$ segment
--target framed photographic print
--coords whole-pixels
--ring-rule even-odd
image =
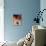
[[[14,14],[13,17],[13,25],[19,26],[20,24],[21,26],[22,20],[22,15],[18,14]]]

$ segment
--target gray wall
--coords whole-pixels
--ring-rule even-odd
[[[5,40],[10,41],[17,41],[21,38],[23,37],[31,30],[32,26],[32,22],[34,18],[35,16],[36,18],[36,16],[35,12],[39,11],[40,7],[40,0],[5,0],[4,3],[5,1],[4,5],[5,3],[4,12],[4,18],[5,16],[4,20],[5,24],[4,22],[5,26],[5,35],[4,33],[5,37],[4,36]],[[20,26],[13,26],[12,21],[12,15],[15,14],[22,14],[23,20],[22,21],[22,25]]]

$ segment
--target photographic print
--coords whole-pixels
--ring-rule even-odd
[[[22,21],[22,15],[16,14],[14,14],[12,18],[13,18],[13,25],[17,26],[21,25]]]

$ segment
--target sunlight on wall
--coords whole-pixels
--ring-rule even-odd
[[[0,9],[0,41],[4,41],[4,16],[3,9]]]
[[[3,9],[4,5],[4,0],[0,0],[0,42],[3,42],[4,40],[4,7]]]

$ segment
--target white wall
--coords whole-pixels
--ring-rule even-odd
[[[0,0],[0,42],[4,41],[4,7],[3,9],[4,5],[4,0]]]

